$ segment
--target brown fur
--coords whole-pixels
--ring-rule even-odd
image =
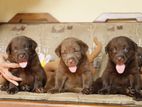
[[[107,66],[104,72],[102,77],[95,81],[94,84],[93,88],[91,88],[94,92],[92,93],[110,94],[123,94],[128,95],[133,97],[137,100],[141,100],[142,96],[140,92],[140,82],[141,82],[140,78],[140,74],[138,70],[138,63],[136,58],[136,54],[137,46],[132,40],[126,37],[121,36],[119,37],[113,38],[107,45],[105,49],[108,54],[108,61]],[[115,68],[117,63],[124,63],[126,67],[125,68],[124,72],[121,74],[118,73]],[[97,87],[99,86],[100,88],[99,90]],[[97,90],[95,89],[97,88]]]
[[[19,63],[19,61],[26,60],[28,62],[28,66],[27,64],[26,68],[11,68],[10,70],[12,74],[18,77],[22,78],[22,82],[19,82],[19,86],[17,86],[9,82],[8,82],[2,86],[2,90],[6,90],[9,94],[14,94],[18,92],[19,91],[26,91],[41,92],[46,82],[46,76],[44,71],[40,64],[37,53],[36,54],[35,48],[37,47],[37,43],[31,39],[27,37],[23,36],[21,36],[13,38],[7,47],[7,49],[6,51],[8,55],[8,60],[11,62],[15,63]]]
[[[56,71],[55,78],[55,86],[51,88],[53,89],[48,90],[48,83],[46,88],[48,91],[49,92],[53,93],[62,92],[81,92],[85,93],[85,90],[91,86],[93,78],[92,75],[91,67],[89,62],[87,58],[86,51],[88,50],[88,46],[83,42],[82,41],[75,38],[68,38],[64,40],[63,41],[56,49],[56,53],[60,58],[60,60],[58,68]],[[70,72],[68,67],[69,65],[68,63],[69,59],[72,59],[74,63],[75,63],[77,67],[77,71],[74,73]]]
[[[55,61],[50,62],[45,65],[44,70],[46,71],[47,79],[46,89],[47,88],[46,90],[51,89],[55,84],[55,72],[58,68],[59,62],[60,64],[60,59],[56,59]],[[93,38],[95,45],[96,43],[96,47],[94,51],[90,54],[86,54],[89,62],[91,64],[101,51],[102,47],[102,46],[101,42],[98,41],[96,37],[94,37],[94,40]],[[90,68],[93,70],[91,70],[92,72],[94,76],[95,74],[95,68],[94,67]]]

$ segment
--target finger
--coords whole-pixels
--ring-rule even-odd
[[[13,63],[1,63],[0,66],[3,67],[12,68],[16,68],[20,67],[19,64]]]
[[[10,78],[11,79],[15,81],[22,81],[22,78],[21,78],[11,75]]]
[[[9,81],[11,80],[12,81],[22,81],[22,79],[13,75],[6,69],[5,68],[5,72],[2,72],[3,77]]]
[[[8,81],[12,83],[17,86],[19,85],[17,81],[10,79],[9,76],[8,76],[5,74],[3,74],[3,77]]]
[[[18,82],[10,79],[7,79],[7,80],[17,86],[19,85]]]
[[[11,74],[11,72],[10,72],[6,69],[5,68],[5,72],[3,72],[5,76],[8,76],[6,77],[15,81],[22,81],[22,79]]]

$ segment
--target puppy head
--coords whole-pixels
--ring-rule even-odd
[[[139,67],[142,67],[142,47],[138,47],[136,57],[137,55],[137,59]]]
[[[86,45],[83,41],[82,41],[75,38],[68,38],[64,40],[63,41],[58,47],[57,47],[55,51],[58,56],[61,57],[61,58],[65,64],[72,73],[76,72],[77,68],[77,67],[79,64],[80,62],[81,64],[81,58],[82,60],[85,56],[86,58],[86,53],[88,49],[87,43]]]
[[[32,39],[25,36],[20,36],[13,38],[9,44],[8,45],[6,51],[8,55],[9,60],[16,63],[20,63],[18,64],[23,68],[25,68],[27,65],[32,55],[33,56],[35,54],[35,50],[37,46],[37,43],[33,40]]]
[[[106,53],[108,53],[109,57],[109,58],[116,66],[116,68],[117,72],[121,74],[122,73],[125,71],[125,67],[129,62],[135,58],[135,53],[137,49],[137,44],[130,39],[131,38],[121,36],[119,37],[113,38],[107,45],[105,48]]]

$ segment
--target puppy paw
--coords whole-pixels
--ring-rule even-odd
[[[42,88],[36,88],[34,91],[34,92],[39,93],[44,93],[44,88],[40,87]]]
[[[23,91],[30,91],[31,89],[32,88],[28,85],[24,85],[20,87],[20,90]]]
[[[91,94],[91,88],[85,88],[80,92],[83,94]]]
[[[52,93],[50,94],[59,93],[59,90],[55,88],[51,89],[49,89],[47,93]]]
[[[1,91],[5,91],[8,90],[9,87],[8,84],[5,84],[1,86],[0,89]]]
[[[20,90],[16,87],[14,87],[7,90],[8,95],[9,94],[15,94]]]
[[[142,101],[142,93],[138,92],[135,92],[134,95],[133,99],[137,101]]]
[[[129,86],[126,90],[126,93],[130,96],[132,97],[135,93],[135,90],[130,87]]]

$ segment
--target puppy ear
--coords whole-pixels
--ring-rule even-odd
[[[85,53],[87,52],[89,47],[88,46],[87,44],[80,40],[78,40],[79,45],[81,46],[81,50],[83,51],[83,54],[87,54]]]
[[[138,45],[134,42],[135,52],[138,48]]]
[[[106,55],[108,53],[109,49],[109,47],[110,43],[108,43],[105,48]]]
[[[10,42],[7,47],[6,49],[6,53],[9,54],[11,53],[11,42]]]
[[[61,56],[61,44],[59,45],[58,46],[55,50],[56,55],[59,57]]]
[[[37,43],[33,40],[30,38],[29,37],[30,44],[31,46],[29,47],[32,47],[33,50],[35,50],[37,46]]]
[[[133,47],[132,47],[136,52],[138,48],[138,46],[135,42],[131,40],[130,47],[132,43]]]

